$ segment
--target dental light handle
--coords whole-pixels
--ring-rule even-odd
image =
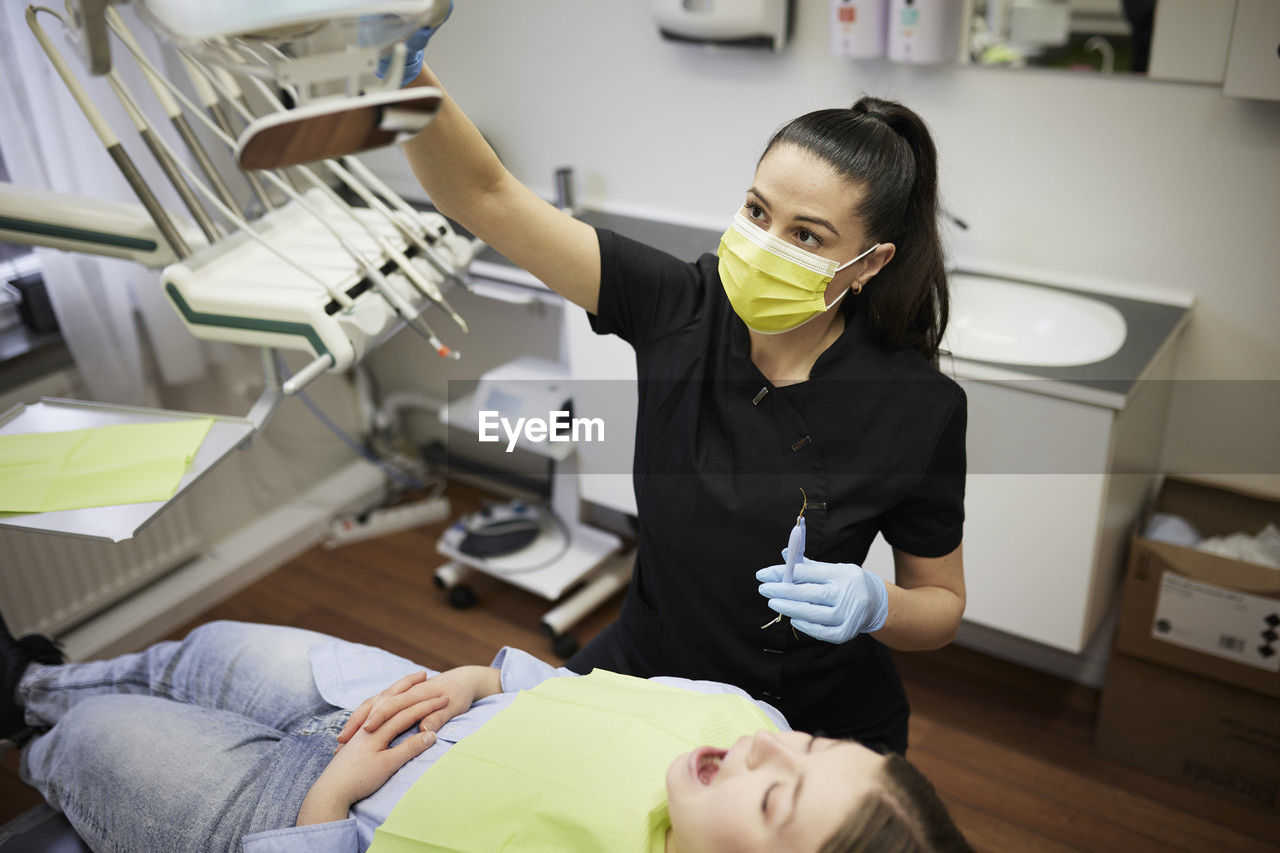
[[[806,541],[806,530],[804,517],[799,517],[789,536],[788,543],[788,550],[784,568],[783,581],[787,583],[792,583],[795,563],[803,560]]]

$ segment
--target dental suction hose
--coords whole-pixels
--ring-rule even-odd
[[[190,152],[201,172],[224,204],[231,208],[236,208],[237,204],[228,186],[182,112],[181,107],[158,78],[153,69],[142,68],[145,78],[182,141]],[[117,11],[109,5],[105,11],[111,29],[132,53],[141,53],[141,49]]]

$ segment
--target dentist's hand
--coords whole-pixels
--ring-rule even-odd
[[[404,41],[407,50],[404,71],[400,84],[402,87],[413,81],[421,72],[424,62],[424,51],[430,39],[453,12],[453,4],[451,0],[448,11],[442,20],[433,26],[422,27]],[[391,58],[390,53],[379,58],[375,74],[379,79],[383,79],[389,70]]]
[[[758,571],[756,577],[761,583],[758,592],[769,600],[768,605],[772,610],[790,618],[795,628],[817,639],[836,644],[845,642],[858,634],[877,631],[884,625],[888,608],[887,590],[882,579],[854,564],[814,561],[803,558],[794,566],[793,583],[782,582],[784,565],[772,566]],[[788,555],[784,548],[783,559]]]

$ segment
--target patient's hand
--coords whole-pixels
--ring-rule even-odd
[[[345,748],[335,751],[334,757],[309,791],[300,809],[296,824],[300,826],[346,819],[351,804],[370,795],[384,784],[400,768],[427,749],[435,742],[434,732],[417,732],[392,748],[391,743],[397,736],[409,729],[429,711],[426,706],[437,707],[437,700],[408,706],[369,732],[360,728],[349,738]]]
[[[425,672],[414,673],[399,680],[380,693],[366,700],[356,709],[338,736],[340,750],[358,730],[372,731],[378,729],[387,721],[410,709],[420,714],[415,720],[423,731],[435,732],[452,718],[466,711],[476,700],[501,692],[500,672],[490,667],[478,666],[464,666],[449,670],[430,679]]]

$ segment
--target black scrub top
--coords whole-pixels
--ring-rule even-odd
[[[604,229],[597,229],[602,265],[598,313],[590,318],[596,333],[618,335],[635,347],[639,400],[633,477],[639,515],[636,569],[619,619],[568,663],[582,673],[598,666],[639,676],[670,675],[730,682],[782,710],[794,728],[905,751],[908,705],[888,649],[867,634],[836,646],[796,632],[785,621],[762,629],[775,615],[757,589],[756,571],[778,563],[806,492],[807,558],[861,565],[878,531],[895,548],[923,557],[941,557],[958,547],[962,539],[966,406],[963,390],[913,350],[887,350],[872,339],[856,295],[845,298],[846,329],[818,359],[806,382],[775,388],[751,362],[748,330],[729,304],[720,283],[714,254],[688,263]]]

